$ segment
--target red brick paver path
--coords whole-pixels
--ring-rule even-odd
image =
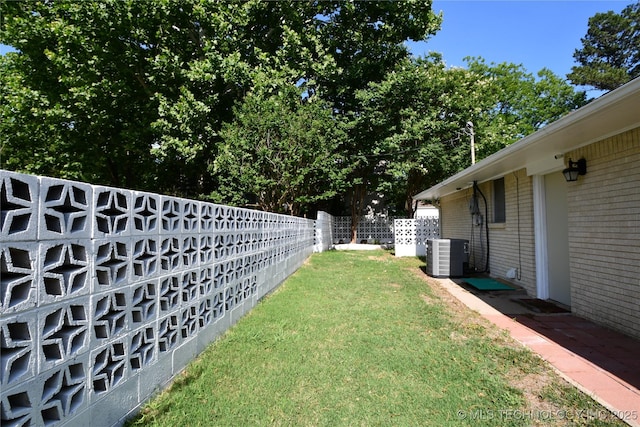
[[[479,298],[448,279],[439,279],[441,286],[470,308],[478,312],[484,317],[501,328],[509,331],[512,337],[538,354],[552,365],[557,372],[571,383],[592,397],[630,425],[640,427],[640,341],[598,325],[584,319],[568,314],[514,314],[502,313]]]

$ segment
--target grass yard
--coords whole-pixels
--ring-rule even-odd
[[[252,426],[256,425],[319,426],[359,425],[364,426],[530,425],[623,425],[594,402],[559,378],[538,358],[480,317],[444,293],[420,271],[421,262],[414,258],[396,258],[384,251],[342,252],[333,251],[313,255],[303,267],[187,367],[170,388],[148,403],[128,426]]]

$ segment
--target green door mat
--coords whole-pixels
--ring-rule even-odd
[[[479,290],[514,290],[514,288],[510,286],[493,279],[489,278],[466,278],[462,280],[468,284]]]

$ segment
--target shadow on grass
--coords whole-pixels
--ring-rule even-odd
[[[515,291],[481,291],[462,283],[463,279],[454,278],[453,281],[485,302],[503,314],[519,322],[547,339],[556,343],[604,370],[609,372],[636,389],[640,389],[640,372],[638,358],[640,351],[640,340],[628,336],[574,315],[564,307],[551,301],[534,300],[533,303],[527,303],[530,299],[522,288]],[[420,269],[426,274],[426,266]]]

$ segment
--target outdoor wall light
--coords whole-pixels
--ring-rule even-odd
[[[569,182],[577,181],[579,175],[586,175],[586,159],[582,158],[576,162],[573,162],[570,158],[569,161],[568,168],[564,169],[562,173],[564,176],[566,181]]]

